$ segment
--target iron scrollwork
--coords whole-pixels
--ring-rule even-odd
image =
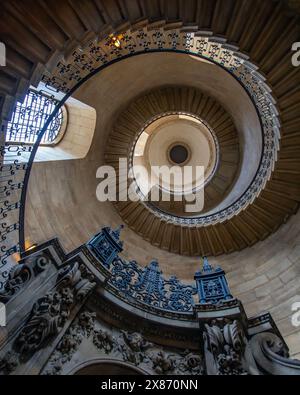
[[[118,256],[112,263],[110,270],[111,276],[108,282],[127,298],[159,309],[178,312],[188,312],[192,311],[194,304],[193,296],[198,292],[195,286],[182,284],[175,276],[165,279],[162,274],[157,261],[152,261],[147,267],[142,268],[134,261],[127,262]]]
[[[34,144],[40,131],[53,111],[57,102],[55,99],[30,89],[25,98],[23,103],[18,103],[12,116],[12,118],[7,127],[6,141],[12,143],[19,143]],[[62,111],[60,111],[53,119],[46,132],[43,136],[42,143],[46,144],[53,143],[60,131],[62,123]]]

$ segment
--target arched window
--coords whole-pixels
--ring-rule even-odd
[[[74,159],[84,158],[87,154],[91,146],[96,124],[96,110],[92,107],[82,102],[71,97],[65,103],[54,117],[43,136],[34,159],[35,162],[43,162]],[[39,86],[39,90],[29,89],[23,102],[17,104],[11,119],[7,125],[3,163],[7,164],[14,163],[16,160],[21,163],[28,163],[32,148],[45,124],[59,102],[57,98],[53,97],[51,93],[46,90],[43,85]]]
[[[39,133],[45,124],[48,118],[55,108],[57,100],[43,93],[30,89],[26,95],[23,103],[17,103],[16,107],[13,114],[10,122],[8,123],[6,135],[6,142],[11,143],[20,143],[32,145],[35,143]],[[63,126],[65,123],[66,112],[63,107],[54,118],[48,128],[42,139],[41,144],[46,145],[55,145],[62,137],[65,129]]]

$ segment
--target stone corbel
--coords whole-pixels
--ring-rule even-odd
[[[204,324],[203,338],[204,342],[204,349],[206,364],[206,370],[208,375],[238,375],[259,374],[251,354],[248,342],[241,324],[240,324],[238,320],[222,319],[215,319],[208,323]]]
[[[37,300],[34,304],[28,319],[23,327],[13,342],[10,350],[8,350],[2,359],[0,357],[0,373],[8,374],[13,372],[19,366],[26,363],[40,350],[48,346],[63,329],[70,316],[73,309],[85,300],[86,296],[92,291],[96,284],[93,280],[93,276],[88,273],[85,267],[79,267],[78,262],[71,266],[67,266],[58,273],[56,285],[53,290]]]
[[[253,356],[257,364],[264,374],[277,375],[300,375],[300,360],[293,360],[288,358],[288,353],[285,346],[280,338],[276,334],[268,332],[264,333],[259,333],[252,337],[250,341],[251,348]]]

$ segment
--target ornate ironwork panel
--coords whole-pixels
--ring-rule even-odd
[[[197,288],[191,285],[186,285],[182,283],[174,276],[168,279],[164,278],[157,261],[152,261],[149,265],[144,268],[141,267],[134,261],[127,262],[118,256],[112,263],[109,269],[111,276],[108,282],[113,286],[129,301],[131,300],[149,306],[168,311],[183,312],[190,312],[193,310],[194,302],[193,296],[197,294]]]
[[[205,256],[204,261],[203,270],[195,274],[195,278],[197,285],[198,292],[200,303],[203,304],[210,303],[215,304],[221,301],[227,300],[233,298],[230,292],[227,281],[225,276],[225,272],[219,267],[215,269],[209,264],[207,259]]]
[[[122,226],[115,231],[108,227],[103,228],[101,232],[94,237],[88,244],[92,250],[95,255],[99,258],[105,267],[109,268],[113,260],[117,257],[119,252],[123,251],[123,244],[119,238],[121,229],[124,227]]]
[[[131,300],[142,304],[164,310],[180,312],[188,312],[192,311],[194,303],[193,296],[197,294],[197,288],[191,285],[186,285],[180,282],[175,276],[165,279],[157,261],[153,260],[149,265],[143,268],[135,261],[127,261],[121,258],[118,254],[122,249],[122,244],[119,239],[121,227],[115,231],[112,230],[108,227],[106,227],[88,243],[90,249],[107,271],[111,274],[108,279],[108,284],[114,287],[119,294],[129,301]]]
[[[17,103],[16,107],[11,120],[8,124],[6,135],[6,142],[13,143],[20,143],[33,144],[36,142],[38,135],[43,128],[48,118],[53,112],[58,101],[48,96],[30,89],[25,97],[24,101],[21,103]],[[49,126],[43,136],[41,143],[44,144],[50,144],[54,142],[58,136],[61,128],[63,117],[62,111],[61,109],[55,117],[52,120]]]

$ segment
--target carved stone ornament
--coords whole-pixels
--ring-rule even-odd
[[[150,357],[153,364],[153,368],[156,373],[160,375],[172,372],[174,371],[176,366],[175,362],[175,358],[173,356],[167,355],[162,351],[160,351]]]
[[[200,375],[204,373],[202,356],[187,350],[183,352],[174,352],[171,354],[160,346],[149,342],[139,333],[132,333],[125,331],[121,331],[111,328],[104,327],[99,322],[95,320],[95,313],[87,312],[83,312],[75,319],[74,323],[65,334],[47,363],[46,367],[42,374],[47,375],[56,375],[62,373],[64,364],[71,361],[73,356],[80,346],[84,338],[110,357],[141,367],[153,374],[187,374]]]
[[[117,345],[117,344],[113,336],[107,331],[105,331],[101,329],[97,330],[95,330],[93,338],[93,342],[96,347],[104,350],[106,354],[109,354]]]
[[[50,358],[47,369],[42,373],[45,375],[56,375],[60,373],[65,363],[71,360],[73,355],[77,350],[79,346],[84,338],[89,336],[93,333],[96,314],[88,312],[82,312],[76,320],[74,325],[71,326],[58,345],[56,349]]]
[[[286,345],[282,341],[276,334],[268,332],[263,333],[259,333],[252,337],[250,341],[252,353],[257,364],[263,372],[273,375],[300,375],[300,361],[298,360],[288,358],[288,351]]]
[[[40,273],[44,271],[47,266],[51,263],[51,259],[44,253],[39,255],[34,258],[34,262],[28,262],[21,264],[16,265],[10,270],[8,278],[3,287],[0,291],[0,302],[6,303],[22,289],[29,283],[29,281]]]
[[[26,362],[32,357],[34,353],[44,347],[60,332],[67,320],[73,307],[76,302],[81,302],[86,295],[93,289],[96,284],[87,279],[82,277],[82,270],[76,262],[73,266],[67,266],[59,272],[55,289],[47,294],[43,297],[37,300],[33,307],[29,317],[23,328],[13,343],[12,350],[17,356],[18,363]],[[9,361],[9,353],[0,361],[1,371],[7,372],[10,370]]]
[[[204,341],[207,367],[213,374],[224,375],[245,375],[249,373],[244,369],[242,360],[244,351],[246,344],[246,339],[241,328],[240,327],[238,321],[228,322],[221,320],[215,320],[209,325],[205,323],[205,330],[203,335]]]
[[[147,350],[153,346],[153,344],[145,340],[140,333],[129,333],[125,331],[122,331],[124,341],[126,341],[122,347],[123,356],[124,360],[132,363],[135,365],[137,365],[144,361],[149,360],[145,352]]]
[[[14,351],[11,351],[7,352],[3,359],[0,359],[0,372],[4,372],[7,374],[9,374],[15,370],[18,365],[19,361],[18,360],[18,355]]]
[[[204,373],[202,357],[198,354],[191,352],[188,350],[186,350],[185,354],[181,361],[179,362],[178,367],[180,372],[184,374],[195,375],[201,375]]]

